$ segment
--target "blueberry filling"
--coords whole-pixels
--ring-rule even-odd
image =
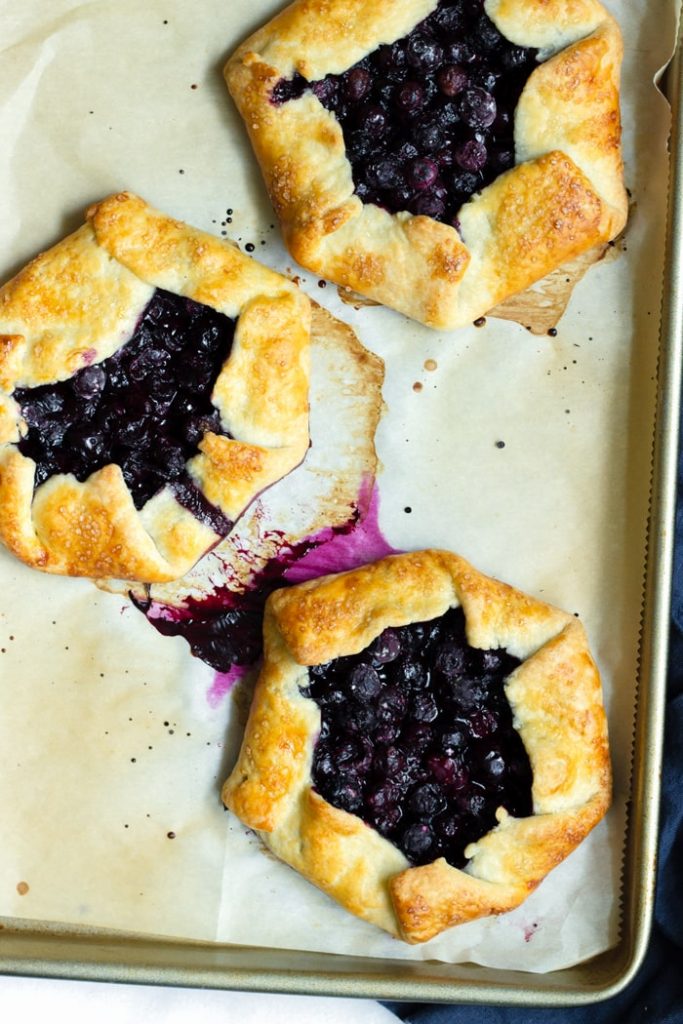
[[[165,484],[171,484],[178,501],[222,535],[231,525],[221,512],[206,501],[191,481],[184,466],[206,431],[224,434],[218,411],[211,402],[211,394],[222,365],[230,353],[236,322],[206,305],[158,289],[143,313],[129,342],[104,361],[86,366],[68,380],[29,389],[19,388],[13,393],[29,429],[18,445],[21,452],[36,462],[35,486],[57,473],[73,473],[80,482],[110,462],[119,465],[138,510]]]
[[[479,650],[467,644],[463,611],[453,608],[440,618],[404,627],[386,629],[365,651],[309,668],[309,683],[301,692],[316,701],[321,711],[321,729],[313,754],[312,778],[315,789],[332,805],[357,815],[398,847],[412,864],[423,864],[442,856],[456,868],[466,864],[464,849],[496,826],[495,810],[502,805],[517,818],[532,814],[531,786],[532,774],[527,752],[513,726],[511,709],[504,692],[503,681],[520,662],[503,649]]]
[[[200,611],[176,617],[154,617],[150,619],[153,626],[164,636],[182,636],[189,644],[192,654],[219,672],[229,672],[235,665],[244,666],[252,665],[262,654],[263,602],[251,602],[245,597],[241,606],[221,610],[214,613]],[[133,600],[143,613],[146,609],[144,602]]]
[[[509,43],[485,13],[482,0],[441,0],[436,10],[399,41],[382,46],[342,74],[309,83],[301,75],[276,83],[271,98],[276,105],[297,98],[310,88],[325,108],[334,113],[342,128],[356,193],[365,203],[374,203],[392,212],[407,211],[458,226],[456,213],[466,200],[514,164],[514,110],[529,75],[537,65],[537,51]]]

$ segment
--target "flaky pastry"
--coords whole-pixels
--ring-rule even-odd
[[[86,225],[37,258],[0,290],[0,539],[25,563],[48,572],[158,582],[179,578],[226,533],[254,496],[300,464],[308,448],[308,378],[310,303],[291,282],[241,253],[236,247],[160,213],[131,193],[120,193],[89,208]]]
[[[627,207],[620,146],[619,77],[623,43],[617,24],[597,0],[487,0],[481,5],[452,0],[297,0],[242,44],[227,63],[224,76],[244,120],[291,254],[306,268],[431,326],[450,329],[465,325],[581,253],[616,236],[625,223]]]
[[[278,856],[356,915],[411,943],[426,941],[451,926],[516,908],[604,816],[611,798],[611,772],[599,674],[589,651],[583,627],[576,618],[478,572],[462,558],[443,551],[430,550],[390,557],[348,573],[325,577],[274,593],[267,603],[264,629],[265,651],[239,759],[223,789],[223,801]]]

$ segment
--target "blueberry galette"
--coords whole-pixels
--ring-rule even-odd
[[[303,266],[439,329],[465,325],[575,256],[614,237],[625,223],[626,201],[622,178],[618,84],[622,47],[618,26],[595,0],[331,0],[297,0],[241,46],[226,66],[226,80],[244,119],[290,251]]]
[[[439,550],[390,557],[359,569],[275,592],[265,608],[264,658],[239,759],[222,792],[225,804],[281,858],[357,915],[410,942],[422,942],[453,925],[512,909],[521,903],[553,867],[574,849],[605,814],[611,794],[611,772],[599,674],[587,646],[584,629],[576,618],[482,575],[460,557]]]
[[[44,571],[83,576],[114,576],[159,583],[182,575],[228,531],[255,495],[300,464],[308,447],[308,359],[311,305],[292,283],[240,253],[236,248],[153,210],[138,197],[123,192],[90,208],[85,226],[36,259],[0,290],[0,538],[23,561]]]

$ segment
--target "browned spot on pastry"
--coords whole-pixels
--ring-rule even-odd
[[[385,278],[385,262],[384,258],[373,253],[356,252],[350,249],[346,253],[346,258],[351,272],[350,277],[354,285],[361,287],[366,287],[381,284]]]
[[[296,169],[288,157],[283,157],[276,161],[272,168],[269,178],[268,188],[276,214],[281,215],[291,207],[299,197],[298,190]]]
[[[584,147],[591,143],[596,153],[606,153],[619,150],[621,142],[621,124],[619,112],[616,106],[619,101],[615,90],[613,102],[609,104],[610,108],[585,119],[575,126],[566,130],[566,137],[568,141]]]
[[[409,922],[411,929],[415,928],[420,920],[430,914],[430,907],[426,900],[419,894],[414,894],[410,902],[407,902],[403,909],[403,913],[407,922]]]
[[[16,350],[16,349],[24,340],[23,336],[19,335],[0,335],[0,360],[4,360],[10,354]]]
[[[333,130],[332,126],[326,120],[322,120],[316,123],[315,130],[313,136],[316,142],[333,150],[344,151],[344,142],[340,132]]]
[[[16,887],[17,893],[22,896],[27,894],[29,891],[29,885],[24,881],[20,881]]]
[[[51,504],[51,510],[48,517],[51,524],[50,537],[54,543],[57,538],[62,549],[67,574],[79,575],[85,566],[96,565],[97,571],[103,574],[115,573],[122,547],[121,541],[117,539],[106,509],[91,501],[80,508],[74,503],[67,503],[58,496]]]
[[[244,49],[241,54],[240,60],[243,65],[253,71],[255,65],[259,65],[263,66],[259,54],[252,50]],[[231,60],[225,72],[229,82],[240,69],[240,64]]]
[[[209,432],[200,444],[200,448],[226,475],[239,474],[240,479],[248,479],[258,474],[262,470],[265,453],[263,449],[219,436]]]
[[[244,64],[250,67],[252,77],[254,85],[259,85],[275,83],[279,77],[277,71],[263,62],[258,55],[253,53],[245,55],[244,60]]]
[[[621,142],[621,121],[618,106],[618,96],[615,89],[614,94],[613,107],[602,115],[595,118],[592,123],[594,141],[598,144],[601,143],[605,149],[618,149]]]
[[[435,277],[453,283],[457,283],[463,275],[470,258],[460,243],[450,245],[442,243],[436,246],[429,257],[430,266]]]
[[[609,45],[604,36],[591,36],[564,50],[555,60],[553,80],[554,92],[558,98],[580,104],[584,99],[594,101],[599,90],[607,87],[610,92],[614,92],[610,77],[611,67],[604,62],[604,58],[609,56]]]
[[[338,230],[353,217],[356,212],[352,203],[347,203],[329,210],[322,218],[322,226],[323,234],[328,235]]]

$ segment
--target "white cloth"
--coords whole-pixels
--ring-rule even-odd
[[[5,1021],[32,1020],[49,1020],[57,1024],[93,1024],[166,1024],[245,1024],[329,1024],[396,1024],[396,1017],[376,1002],[330,998],[256,994],[219,991],[65,981],[60,980],[0,977],[0,1018]]]

